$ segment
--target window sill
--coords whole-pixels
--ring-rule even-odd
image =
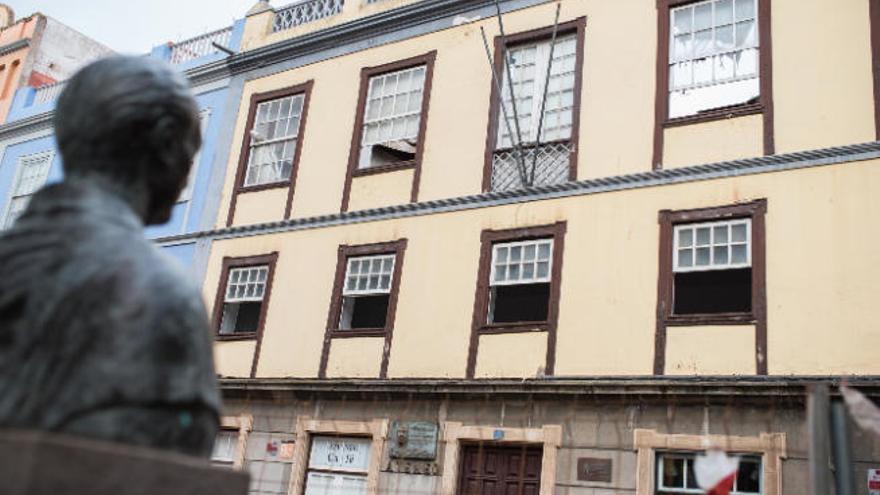
[[[355,169],[352,174],[353,177],[366,176],[392,172],[409,169],[413,169],[416,165],[416,161],[412,160],[386,165],[359,169]]]
[[[666,315],[665,322],[667,326],[696,326],[719,325],[752,325],[756,323],[756,318],[754,314],[750,312],[748,313],[728,313],[706,314],[678,315]]]
[[[696,114],[667,119],[662,126],[665,128],[675,127],[727,119],[744,116],[758,114],[762,113],[764,109],[762,103],[747,103],[745,104],[735,105],[704,111]]]
[[[248,332],[250,333],[228,334],[215,334],[215,341],[234,341],[253,340],[257,339],[257,332]]]
[[[269,183],[250,186],[241,186],[237,189],[237,193],[239,194],[263,191],[266,190],[282,188],[287,188],[291,185],[289,180],[285,180],[283,181]]]
[[[338,329],[331,330],[330,337],[333,338],[347,338],[370,337],[385,337],[387,333],[386,328],[369,328],[365,329],[352,329],[348,330]]]
[[[546,332],[548,329],[548,322],[544,321],[540,321],[536,322],[521,322],[509,323],[487,324],[478,329],[478,333],[482,335],[517,333]]]

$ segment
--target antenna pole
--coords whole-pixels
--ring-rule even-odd
[[[561,3],[557,1],[556,11],[551,40],[549,57],[541,102],[536,140],[533,150],[533,154],[530,175],[530,185],[534,182],[538,154],[541,143],[541,139],[545,114],[546,102],[549,90],[549,85],[558,31],[558,26],[560,15]]]
[[[499,0],[495,0],[496,14],[501,39],[502,55],[507,75],[508,85],[512,106],[514,121],[514,126],[518,142],[517,151],[523,172],[525,176],[525,159],[522,148],[522,136],[518,114],[517,103],[513,86],[512,70],[511,69],[504,28],[501,12]],[[523,186],[531,186],[531,184],[524,181]],[[500,101],[503,107],[503,95]]]

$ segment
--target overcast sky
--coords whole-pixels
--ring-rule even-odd
[[[139,54],[148,52],[152,47],[168,41],[176,42],[210,31],[231,25],[234,19],[243,18],[248,9],[258,0],[3,0],[14,9],[17,19],[38,11],[54,18],[121,53]],[[286,5],[289,1],[272,1],[273,6]]]

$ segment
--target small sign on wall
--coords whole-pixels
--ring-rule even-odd
[[[867,479],[868,495],[880,495],[880,469],[867,469]]]
[[[578,458],[577,465],[577,480],[582,481],[603,482],[610,483],[612,480],[612,460],[600,458]]]
[[[434,460],[436,455],[438,436],[438,425],[432,422],[416,421],[393,421],[391,427],[390,457],[398,459]]]

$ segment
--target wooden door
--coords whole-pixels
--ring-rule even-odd
[[[542,460],[542,448],[538,446],[521,445],[511,446],[483,445],[465,445],[462,449],[459,479],[459,495],[538,495],[540,487],[540,476]]]

